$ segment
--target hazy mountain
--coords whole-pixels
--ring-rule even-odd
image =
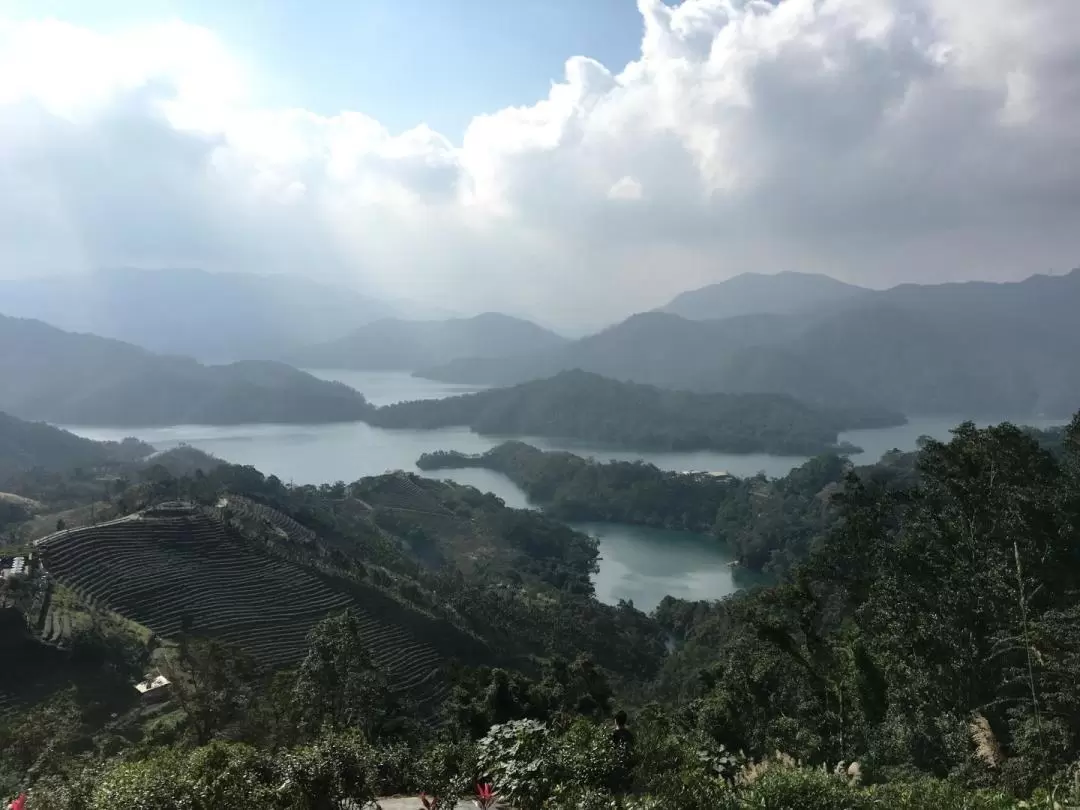
[[[558,350],[529,357],[459,361],[423,372],[425,376],[453,382],[506,384],[546,376],[568,368],[580,368],[616,378],[672,388],[705,391],[785,393],[817,404],[876,404],[914,414],[989,416],[1031,414],[1070,415],[1080,404],[1080,317],[1080,270],[1065,276],[1035,276],[1022,282],[1003,284],[978,283],[925,286],[905,285],[794,314],[745,316],[717,321],[693,321],[662,313],[643,314]]]
[[[187,355],[214,361],[275,357],[291,347],[339,337],[362,323],[400,313],[398,309],[345,288],[331,287],[294,276],[212,272],[184,269],[161,270],[110,270],[71,276],[0,281],[0,314],[40,320],[69,331],[86,332],[129,342],[156,352]]]
[[[0,316],[0,409],[22,418],[69,424],[134,426],[192,423],[214,424],[252,422],[314,422],[354,420],[371,410],[361,394],[339,383],[325,382],[283,364],[251,361],[211,367],[187,358],[157,355],[130,344],[95,336],[65,332],[41,322]]]
[[[742,315],[763,314],[788,314],[810,310],[825,305],[845,302],[870,292],[864,288],[842,282],[825,275],[789,272],[774,274],[745,273],[722,282],[680,294],[660,310],[692,320],[721,319]]]
[[[312,368],[335,368],[365,370],[409,370],[446,363],[459,358],[484,357],[502,357],[548,351],[566,345],[566,339],[531,322],[498,313],[486,313],[474,317],[432,321],[384,319],[359,327],[340,339],[306,347],[286,354],[283,358],[294,365]]]
[[[420,371],[420,376],[444,381],[477,384],[509,385],[552,375],[565,370],[580,368],[613,378],[687,390],[710,390],[709,382],[721,372],[731,350],[779,343],[798,333],[797,326],[780,316],[750,316],[717,321],[692,321],[663,312],[648,312],[632,316],[625,321],[595,334],[575,341],[558,350],[511,358],[468,358]]]
[[[783,394],[757,394],[691,393],[617,381],[583,371],[566,371],[549,378],[457,397],[404,403],[380,408],[370,421],[384,427],[430,429],[464,425],[486,435],[526,435],[570,439],[635,450],[672,451],[710,450],[739,453],[761,452],[812,455],[836,449],[839,432],[860,427],[878,427],[902,424],[905,418],[896,413],[872,409],[812,407]]]
[[[91,467],[108,463],[141,459],[153,452],[153,447],[131,438],[121,442],[95,442],[46,424],[25,421],[0,411],[0,481],[6,476],[22,470],[41,468],[48,470],[68,470],[78,467]]]

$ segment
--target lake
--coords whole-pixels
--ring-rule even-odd
[[[574,523],[574,528],[598,538],[601,561],[594,583],[597,599],[608,604],[616,604],[621,600],[632,601],[636,608],[651,612],[667,594],[688,600],[717,599],[735,592],[738,588],[733,579],[732,557],[719,547],[715,538],[688,532],[656,529],[621,524],[599,523]]]
[[[178,426],[163,428],[66,428],[80,435],[105,441],[135,436],[162,450],[186,443],[231,462],[255,466],[261,471],[298,484],[348,481],[397,469],[420,472],[414,464],[421,454],[438,449],[480,454],[501,442],[503,438],[479,436],[464,428],[425,431],[377,429],[362,423],[321,425]],[[734,590],[726,553],[707,539],[692,534],[617,525],[591,527],[600,540],[603,561],[596,581],[598,596],[608,603],[631,598],[641,609],[650,609],[667,593],[691,599],[718,598]],[[713,470],[744,476],[763,472],[772,477],[782,476],[807,459],[803,457],[714,453],[641,453],[596,449],[580,443],[517,436],[543,449],[565,450],[606,460],[643,460],[668,470]],[[359,390],[374,404],[446,397],[482,389],[413,378],[408,373],[313,370],[317,377],[341,381]],[[920,418],[895,428],[845,432],[840,438],[866,450],[852,459],[857,463],[870,463],[890,449],[912,450],[921,434],[945,440],[960,418]],[[452,480],[495,493],[513,508],[529,507],[525,494],[503,475],[487,470],[469,469],[424,473],[428,476]],[[1044,427],[1062,422],[1024,419],[1021,423]]]

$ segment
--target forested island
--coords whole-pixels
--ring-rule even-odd
[[[448,398],[410,402],[379,408],[369,419],[375,425],[391,428],[431,429],[466,425],[479,434],[537,436],[581,441],[600,446],[649,451],[711,450],[735,453],[763,452],[782,455],[807,455],[840,450],[855,452],[857,448],[837,445],[840,431],[891,426],[905,423],[903,415],[879,408],[819,408],[780,394],[707,394],[666,390],[647,385],[619,381],[576,370],[519,385]]]

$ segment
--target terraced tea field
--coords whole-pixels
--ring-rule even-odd
[[[421,704],[433,704],[446,689],[440,673],[443,656],[436,649],[442,641],[454,642],[444,626],[362,585],[330,576],[260,549],[258,544],[230,532],[212,512],[184,504],[168,504],[118,521],[57,533],[38,544],[49,574],[82,598],[147,627],[162,637],[175,637],[186,627],[195,635],[217,638],[243,648],[266,668],[293,665],[305,655],[307,634],[326,615],[350,606],[360,614],[364,627],[363,638],[376,662],[386,669],[396,691]],[[281,531],[307,542],[309,533],[288,517],[264,508],[263,516]],[[49,635],[64,636],[63,615],[55,616]]]

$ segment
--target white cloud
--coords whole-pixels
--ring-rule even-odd
[[[624,176],[611,186],[607,194],[608,198],[613,200],[634,201],[642,199],[643,193],[643,189],[640,183],[634,178],[630,176]]]
[[[466,308],[504,308],[565,322],[611,318],[657,303],[678,290],[746,270],[815,269],[867,284],[968,277],[1008,277],[1080,263],[1074,223],[1080,220],[1080,4],[1058,0],[782,0],[689,0],[676,7],[639,0],[644,27],[640,59],[622,68],[575,56],[546,98],[474,118],[459,145],[424,126],[396,134],[360,111],[324,117],[305,110],[256,107],[251,73],[213,32],[174,21],[104,35],[56,21],[0,24],[0,275],[20,275],[118,264],[280,270],[351,278],[399,294]]]

